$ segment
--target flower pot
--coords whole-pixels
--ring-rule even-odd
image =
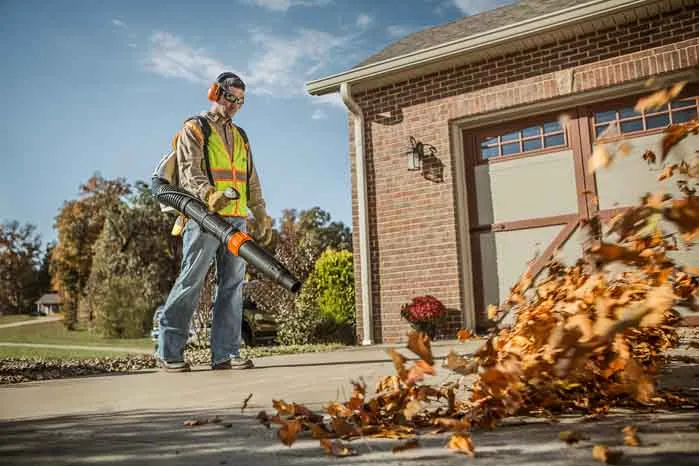
[[[432,341],[435,337],[437,332],[437,326],[435,322],[415,322],[410,325],[416,330],[425,333]]]

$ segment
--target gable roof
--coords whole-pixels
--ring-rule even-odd
[[[61,304],[62,302],[61,298],[60,298],[59,294],[55,293],[48,293],[43,295],[40,299],[36,301],[36,304],[44,304],[48,305],[55,304]]]
[[[530,19],[580,4],[589,3],[590,0],[524,0],[474,15],[464,17],[455,21],[413,33],[395,42],[356,65],[352,69],[410,53],[476,34]]]

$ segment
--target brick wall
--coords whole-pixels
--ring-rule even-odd
[[[662,12],[656,17],[579,36],[568,40],[459,67],[454,67],[399,83],[355,94],[355,98],[365,113],[366,160],[373,289],[375,342],[404,342],[408,326],[399,316],[400,306],[416,295],[431,294],[443,301],[452,311],[446,336],[453,338],[462,321],[462,293],[458,259],[453,156],[450,151],[449,120],[559,96],[564,94],[608,86],[697,65],[699,52],[699,14],[695,6],[686,6],[675,10]],[[421,173],[408,171],[405,152],[409,149],[409,136],[437,147],[437,157],[443,166],[443,182],[430,181]],[[354,135],[353,121],[350,117],[349,132],[353,193],[353,231],[358,232]],[[358,234],[354,239],[359,341],[362,336]]]

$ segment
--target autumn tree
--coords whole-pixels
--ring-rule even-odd
[[[13,314],[22,313],[28,313],[41,292],[39,281],[39,273],[41,244],[40,237],[36,232],[36,226],[29,224],[21,225],[16,221],[0,224],[0,309],[4,312]]]
[[[69,329],[75,329],[78,319],[78,305],[89,278],[94,254],[93,247],[102,230],[107,213],[117,208],[123,196],[130,192],[130,187],[123,179],[107,180],[96,174],[80,187],[80,199],[66,201],[56,217],[54,227],[57,232],[57,244],[52,253],[50,269],[54,287],[63,298],[64,322]]]

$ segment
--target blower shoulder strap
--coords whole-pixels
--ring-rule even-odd
[[[185,124],[193,130],[202,143],[203,157],[207,176],[211,185],[214,186],[214,182],[210,167],[210,163],[208,155],[208,142],[211,131],[210,125],[207,119],[203,116],[199,115],[189,117],[185,120]],[[187,124],[193,120],[195,120],[199,123],[199,127]]]

